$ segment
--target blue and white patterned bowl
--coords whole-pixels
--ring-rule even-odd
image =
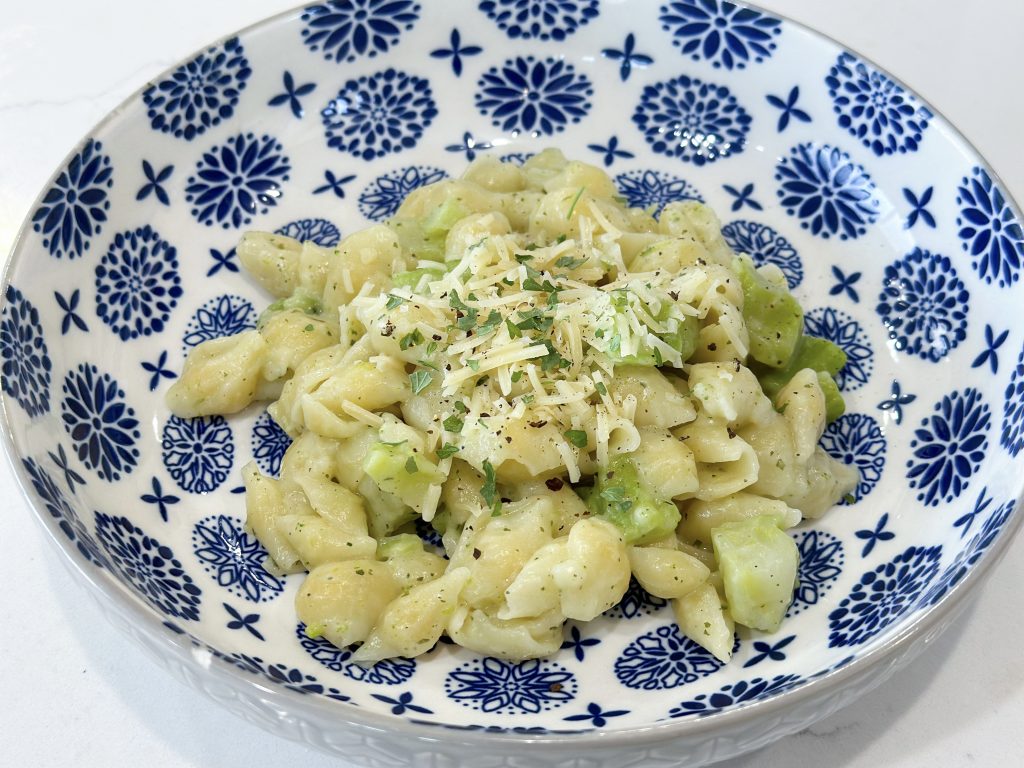
[[[369,765],[398,765],[415,753],[432,765],[697,765],[752,749],[811,723],[882,681],[949,623],[1019,528],[1024,469],[1024,327],[1012,321],[1024,303],[1024,239],[1018,214],[991,170],[949,125],[902,85],[854,54],[790,22],[724,1],[487,0],[428,4],[411,0],[333,0],[283,15],[213,45],[141,90],[83,140],[47,184],[23,229],[6,277],[0,339],[7,448],[37,513],[108,615],[168,667],[253,722]],[[739,633],[734,661],[725,667],[679,635],[663,602],[636,590],[599,622],[569,627],[559,656],[515,665],[441,645],[425,657],[359,667],[346,651],[304,637],[291,605],[298,578],[277,579],[261,569],[263,549],[244,529],[238,469],[250,457],[274,473],[289,440],[262,411],[187,421],[170,416],[162,399],[190,347],[251,326],[267,298],[239,269],[233,245],[246,227],[274,230],[326,244],[391,213],[410,190],[457,172],[485,152],[515,162],[549,144],[607,168],[632,204],[646,206],[686,197],[704,199],[723,215],[730,244],[782,269],[807,310],[807,329],[844,347],[850,359],[840,378],[850,411],[827,429],[824,446],[861,471],[856,500],[794,533],[803,555],[796,601],[778,634]]]

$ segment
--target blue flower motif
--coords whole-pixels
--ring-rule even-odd
[[[1013,456],[1017,456],[1024,448],[1024,347],[1022,347],[1004,394],[1004,402],[1002,428],[1000,438],[1000,444]]]
[[[594,727],[598,728],[603,727],[607,724],[609,718],[621,716],[629,714],[630,710],[603,710],[599,704],[595,703],[590,703],[587,708],[587,711],[583,713],[564,717],[563,720],[568,721],[590,721]]]
[[[1024,263],[1024,232],[1003,192],[994,182],[986,170],[977,166],[972,172],[972,176],[963,178],[958,189],[957,202],[960,208],[957,224],[960,228],[958,234],[962,242],[963,250],[971,255],[975,270],[986,283],[996,282],[999,287],[1008,287],[1018,280]]]
[[[463,132],[461,143],[446,145],[445,150],[449,152],[457,152],[465,154],[467,161],[471,161],[475,159],[477,155],[477,151],[492,149],[493,145],[489,142],[476,140],[470,131]],[[519,165],[523,164],[520,161]]]
[[[250,223],[255,215],[264,214],[278,203],[283,193],[281,184],[289,179],[290,161],[282,152],[282,145],[270,136],[256,137],[250,132],[227,139],[222,146],[215,146],[203,155],[196,167],[195,174],[189,177],[186,189],[186,200],[193,205],[191,213],[199,222],[211,226],[217,222],[225,229],[238,227]]]
[[[239,611],[231,606],[227,603],[221,603],[225,609],[232,618],[226,625],[228,629],[244,629],[260,641],[265,641],[264,637],[254,625],[260,620],[260,614],[256,613],[247,614],[243,616]]]
[[[577,660],[583,662],[587,647],[591,647],[600,644],[601,640],[595,637],[584,638],[577,625],[573,624],[570,630],[570,638],[562,642],[561,649],[572,649],[574,655]]]
[[[463,67],[462,56],[473,56],[482,53],[483,49],[477,45],[462,46],[461,41],[461,36],[457,28],[453,28],[450,34],[450,48],[447,49],[443,48],[433,50],[430,54],[432,58],[451,58],[452,68],[456,77],[460,77],[462,73]]]
[[[785,99],[771,94],[767,95],[766,99],[771,106],[775,107],[781,111],[777,125],[777,130],[780,134],[788,126],[791,118],[804,122],[811,122],[811,116],[803,110],[796,107],[796,104],[799,99],[799,86],[793,86]]]
[[[446,179],[448,174],[444,170],[430,166],[408,166],[380,175],[369,184],[360,195],[358,202],[360,212],[367,218],[374,221],[382,221],[394,215],[403,201],[413,190]]]
[[[902,422],[902,407],[915,401],[917,396],[913,394],[904,394],[898,381],[893,380],[891,386],[891,394],[887,399],[877,404],[877,408],[883,411],[892,411],[893,415],[893,421],[898,425]]]
[[[835,584],[842,572],[845,560],[844,548],[841,540],[827,532],[812,529],[798,532],[794,537],[799,551],[800,558],[797,583],[792,603],[786,616],[796,616],[805,609],[820,602],[824,596]]]
[[[909,188],[904,187],[902,191],[904,197],[912,207],[911,211],[908,215],[904,228],[909,229],[913,227],[919,219],[932,228],[936,228],[936,221],[931,212],[927,210],[927,206],[931,201],[933,194],[933,187],[929,186],[919,197]]]
[[[160,203],[166,206],[170,206],[170,199],[162,184],[173,174],[174,166],[169,164],[157,173],[148,161],[142,160],[142,169],[147,182],[137,191],[136,200],[140,201],[145,199],[152,193]]]
[[[48,450],[48,455],[64,476],[65,481],[72,494],[76,493],[75,484],[83,485],[87,484],[84,478],[70,466],[70,462],[63,445],[57,444],[58,454]]]
[[[152,487],[152,493],[143,494],[140,498],[144,503],[157,505],[156,506],[164,523],[168,521],[168,506],[179,503],[182,499],[172,494],[165,494],[159,479],[154,476],[151,481]]]
[[[755,641],[753,644],[753,650],[758,651],[742,667],[747,668],[754,666],[767,659],[774,661],[782,661],[786,659],[786,655],[783,649],[796,639],[796,635],[790,635],[773,644],[762,641]]]
[[[856,537],[866,542],[861,553],[865,558],[870,554],[878,543],[891,540],[895,538],[895,533],[886,529],[889,519],[889,513],[885,512],[881,516],[873,529],[862,529],[855,532]]]
[[[77,512],[68,501],[51,476],[32,459],[22,459],[22,464],[33,487],[51,516],[56,519],[61,530],[76,547],[84,558],[98,567],[108,566],[106,558],[82,521]]]
[[[828,340],[840,347],[847,354],[846,364],[835,377],[836,385],[845,392],[854,391],[867,383],[873,368],[873,351],[867,335],[859,323],[846,313],[829,307],[810,310],[804,316],[804,326],[807,334]]]
[[[219,586],[251,602],[268,602],[283,593],[283,582],[268,572],[264,566],[268,553],[257,539],[244,531],[242,521],[223,515],[213,515],[196,522],[192,532],[192,544],[194,552],[206,572],[215,578]]]
[[[608,141],[607,145],[603,145],[595,143],[587,145],[588,149],[603,155],[603,164],[607,167],[611,166],[617,158],[622,158],[626,159],[634,157],[634,153],[623,149],[619,148],[619,139],[613,135]]]
[[[646,85],[632,118],[654,152],[695,164],[699,166],[740,153],[744,149],[752,118],[726,87],[704,82],[698,79],[683,75],[675,78]]]
[[[320,111],[328,146],[367,161],[414,147],[438,113],[429,82],[425,79],[390,68],[384,71],[347,81],[335,97]]]
[[[993,500],[992,497],[987,496],[988,489],[983,487],[977,499],[971,509],[956,520],[953,524],[955,528],[962,528],[960,535],[963,539],[971,528],[976,518],[990,506]]]
[[[110,566],[156,609],[167,616],[198,622],[202,592],[187,573],[170,548],[149,536],[125,517],[109,516],[98,511],[95,516],[97,536],[108,557]]]
[[[313,190],[313,194],[321,194],[331,190],[339,199],[345,199],[345,194],[344,185],[355,179],[355,175],[348,175],[339,177],[329,170],[324,171],[325,184],[318,187]]]
[[[947,355],[966,338],[970,295],[948,257],[917,248],[912,253],[884,268],[883,287],[876,310],[897,350],[904,351],[931,362],[937,362]]]
[[[89,138],[80,152],[75,154],[47,192],[32,218],[33,230],[43,236],[43,243],[52,257],[73,259],[83,255],[90,248],[90,239],[101,232],[110,207],[109,190],[113,184],[111,159],[102,152],[102,143]]]
[[[279,106],[287,103],[294,117],[301,119],[305,114],[299,98],[309,94],[316,89],[316,84],[311,82],[296,86],[293,76],[289,71],[285,70],[283,76],[284,93],[276,95],[268,101],[268,106]]]
[[[488,15],[510,38],[528,40],[532,39],[561,41],[598,16],[599,8],[597,0],[482,0],[479,4],[479,9]]]
[[[863,574],[858,583],[829,615],[829,648],[861,645],[876,636],[912,608],[923,591],[937,574],[942,551],[941,545],[927,548],[912,546],[892,559]]]
[[[309,241],[324,247],[332,247],[338,244],[341,238],[341,232],[335,224],[323,218],[309,218],[292,221],[275,230],[276,234],[290,237],[303,242]]]
[[[667,600],[650,594],[644,590],[636,580],[632,578],[625,594],[617,605],[605,611],[603,615],[613,618],[632,619],[646,615],[650,615],[663,608],[668,604]]]
[[[862,277],[862,272],[853,272],[848,275],[843,272],[838,266],[833,265],[831,271],[837,282],[829,289],[829,295],[836,296],[844,293],[855,303],[859,303],[859,294],[854,286]]]
[[[955,391],[935,404],[933,415],[922,420],[910,445],[914,459],[907,462],[907,477],[912,488],[920,489],[916,498],[929,506],[936,506],[960,496],[977,470],[982,466],[988,447],[987,431],[991,421],[990,409],[978,391],[972,388]]]
[[[140,436],[139,423],[134,411],[125,401],[125,393],[108,373],[100,374],[95,365],[81,363],[77,369],[69,372],[63,382],[62,420],[79,459],[87,468],[94,470],[101,479],[115,481],[134,470],[139,458],[138,440]]]
[[[820,442],[825,451],[834,458],[847,465],[853,465],[859,471],[859,481],[854,493],[855,501],[860,501],[873,489],[880,479],[886,460],[887,444],[883,433],[877,421],[869,415],[856,413],[846,413],[827,426]]]
[[[306,635],[306,624],[299,623],[296,628],[296,635],[302,648],[315,660],[330,670],[343,673],[347,677],[355,681],[375,685],[400,685],[410,679],[416,670],[416,660],[398,657],[378,661],[371,667],[351,662],[352,650],[348,648],[338,648],[323,638],[311,638]]]
[[[372,697],[391,706],[390,712],[394,715],[401,715],[408,711],[424,714],[433,714],[432,710],[412,703],[413,695],[411,692],[401,692],[397,699],[379,694],[371,694]]]
[[[80,289],[76,288],[67,299],[57,291],[53,292],[55,300],[61,310],[64,314],[61,323],[61,332],[64,336],[70,331],[72,324],[84,332],[88,332],[88,327],[84,320],[78,313],[78,307],[80,300]]]
[[[614,180],[620,192],[626,200],[626,204],[630,207],[649,209],[653,208],[653,216],[658,217],[667,203],[685,200],[694,200],[704,203],[704,198],[691,183],[675,175],[660,170],[646,169],[625,172],[617,175]]]
[[[161,442],[163,464],[176,483],[184,490],[193,493],[209,493],[221,485],[228,476],[233,466],[235,449],[231,428],[222,416],[213,416],[185,419],[172,415],[164,425]]]
[[[239,268],[235,261],[237,257],[236,249],[234,247],[223,252],[212,248],[209,249],[210,255],[213,261],[213,265],[206,272],[206,277],[211,277],[222,269],[228,272],[239,273]]]
[[[300,18],[306,25],[301,34],[305,43],[312,51],[322,51],[325,59],[339,62],[353,62],[359,55],[371,58],[384,53],[397,44],[402,32],[410,30],[419,17],[420,6],[410,0],[328,0],[327,2],[307,7]]]
[[[787,213],[800,219],[802,227],[826,239],[837,234],[841,240],[857,238],[865,233],[868,225],[874,223],[878,218],[880,202],[875,185],[863,167],[853,162],[849,155],[838,148],[827,144],[818,145],[808,142],[792,148],[789,156],[777,164],[775,177],[780,184],[777,194]]]
[[[271,682],[297,693],[319,695],[336,701],[347,702],[351,700],[349,696],[341,693],[338,689],[323,684],[314,677],[297,668],[293,668],[281,663],[269,664],[261,658],[235,652],[227,655],[211,648],[214,656],[250,674],[258,675]]]
[[[50,411],[50,386],[52,365],[43,333],[38,310],[21,292],[9,283],[5,291],[5,302],[0,320],[0,359],[2,363],[2,391],[17,401],[32,419]]]
[[[105,255],[95,269],[97,315],[123,341],[162,332],[169,317],[183,293],[179,274],[176,249],[148,225],[117,234]]]
[[[155,391],[163,377],[171,379],[177,378],[177,374],[172,370],[165,367],[168,359],[168,352],[165,350],[161,352],[157,362],[153,363],[143,361],[140,366],[146,371],[152,374],[149,381],[149,391]]]
[[[292,440],[272,418],[268,412],[264,411],[256,420],[253,425],[251,438],[252,454],[260,469],[264,474],[276,477],[280,472],[282,459]]]
[[[236,37],[208,49],[174,71],[171,75],[148,88],[142,96],[152,128],[189,141],[232,116],[251,72],[243,47]]]
[[[655,61],[652,57],[635,51],[636,40],[634,35],[631,31],[626,37],[622,50],[608,48],[602,49],[602,56],[611,60],[620,62],[619,72],[620,78],[623,82],[628,80],[634,66],[647,67]]]
[[[691,715],[705,716],[724,709],[769,698],[800,685],[804,680],[797,674],[784,674],[768,678],[756,677],[750,680],[727,684],[711,694],[699,694],[691,700],[684,701],[669,710],[669,717],[673,719]]]
[[[672,42],[684,54],[696,61],[709,60],[715,68],[742,69],[749,63],[761,62],[771,56],[776,47],[774,39],[781,31],[781,20],[725,0],[676,0],[663,6],[659,17],[664,29],[672,33]]]
[[[619,682],[629,688],[643,690],[657,690],[673,688],[694,682],[719,670],[724,665],[708,651],[683,635],[674,623],[639,636],[627,646],[614,664],[614,671]]]
[[[722,236],[735,253],[745,253],[750,255],[756,265],[772,264],[778,267],[783,273],[791,290],[799,286],[803,278],[803,268],[801,260],[796,250],[788,240],[769,226],[752,221],[740,220],[728,224],[722,228]]]
[[[210,300],[197,309],[187,325],[183,341],[183,348],[186,353],[191,348],[209,340],[232,335],[255,328],[257,316],[252,304],[242,297],[225,294]]]
[[[516,137],[521,131],[533,137],[542,135],[551,136],[562,131],[571,123],[578,123],[589,111],[591,106],[589,100],[593,93],[591,82],[585,75],[576,73],[575,68],[561,59],[551,58],[537,60],[532,56],[510,58],[499,67],[492,67],[479,79],[475,102],[482,115],[490,116],[494,125]]]
[[[762,204],[754,199],[753,195],[755,187],[754,183],[747,183],[742,189],[738,189],[728,184],[723,184],[723,189],[735,199],[731,205],[731,211],[735,212],[740,210],[746,205],[758,211],[763,210]]]
[[[983,366],[988,362],[991,372],[995,375],[998,371],[998,349],[1005,342],[1009,335],[1009,329],[1005,330],[997,336],[991,325],[986,324],[985,329],[985,349],[973,360],[971,368],[977,368]]]
[[[445,680],[444,689],[447,696],[464,706],[491,714],[534,714],[562,706],[575,697],[578,685],[575,676],[558,663],[534,659],[521,662],[510,662],[489,657],[465,663],[449,673]]]

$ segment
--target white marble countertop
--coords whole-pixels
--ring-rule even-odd
[[[0,467],[0,498],[7,500],[0,571],[0,703],[3,713],[1,766],[97,766],[118,765],[177,766],[294,765],[313,768],[341,763],[274,737],[238,719],[172,679],[103,619],[65,568],[20,494],[6,461]],[[8,253],[20,224],[49,174],[92,125],[148,79],[216,37],[291,6],[293,0],[178,0],[174,3],[52,0],[42,3],[0,1],[0,253]],[[911,666],[886,685],[810,729],[727,765],[731,768],[800,768],[827,764],[833,768],[953,768],[1024,765],[1024,659],[1017,646],[1024,629],[1019,586],[1024,580],[1024,542],[1018,542],[958,624]],[[994,0],[968,5],[954,0],[762,0],[761,5],[825,32],[897,75],[958,126],[995,168],[1016,200],[1024,202],[1024,170],[1020,126],[1024,124],[1024,50],[1018,35],[1024,24],[1024,4],[1017,0]]]

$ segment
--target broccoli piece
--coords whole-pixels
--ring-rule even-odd
[[[440,267],[424,267],[420,268],[396,273],[392,276],[392,282],[395,287],[406,288],[410,290],[414,290],[426,274],[428,277],[428,282],[438,279],[444,274],[444,270]]]
[[[654,319],[663,324],[668,323],[673,305],[666,301],[657,313],[652,313],[641,298],[631,292],[626,291],[610,296],[612,315],[611,321],[602,324],[606,347],[605,352],[611,361],[618,364],[645,366],[659,366],[663,364],[663,355],[648,343],[646,338],[640,339],[635,354],[622,354],[621,349],[621,341],[615,316],[625,313],[631,303],[642,306]],[[683,361],[687,360],[696,349],[699,331],[699,322],[696,317],[686,315],[681,317],[676,316],[677,325],[674,330],[655,334],[660,340],[679,353]]]
[[[611,462],[609,466],[596,476],[596,483],[593,488],[579,493],[592,513],[616,525],[623,534],[627,544],[645,544],[660,540],[674,532],[681,518],[680,513],[673,502],[656,499],[640,482],[635,464],[627,457],[621,457]]]
[[[311,316],[320,316],[324,310],[320,298],[299,286],[292,295],[286,298],[280,299],[270,304],[260,315],[257,322],[257,328],[262,328],[273,315],[289,310],[297,310]]]
[[[445,479],[438,470],[436,464],[421,453],[417,454],[406,441],[398,444],[376,442],[370,449],[363,463],[363,469],[381,491],[395,495],[405,504],[422,514],[422,505],[429,486],[440,483]]]
[[[846,362],[847,356],[841,348],[827,340],[810,336],[801,336],[792,357],[783,368],[775,368],[754,364],[751,369],[757,377],[766,395],[773,400],[781,388],[786,385],[798,371],[808,368],[817,371],[818,381],[826,400],[827,421],[831,423],[845,412],[845,403],[833,377],[842,369]]]
[[[778,368],[785,366],[792,356],[802,333],[803,315],[801,307],[789,292],[785,283],[774,283],[757,271],[749,256],[739,256],[733,262],[732,267],[739,276],[744,296],[743,316],[748,328],[750,343],[750,354],[753,359],[767,366]]]

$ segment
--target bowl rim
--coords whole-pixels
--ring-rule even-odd
[[[112,609],[129,612],[135,620],[135,627],[170,651],[182,666],[200,674],[213,675],[239,693],[253,697],[280,719],[288,712],[311,719],[329,727],[398,736],[423,744],[442,741],[448,746],[481,747],[540,745],[560,751],[578,750],[582,747],[635,747],[638,741],[653,747],[667,742],[712,737],[726,728],[735,728],[781,712],[817,697],[825,697],[865,677],[887,659],[898,660],[910,653],[913,642],[934,630],[942,632],[961,611],[965,598],[987,578],[1024,526],[1024,486],[1014,500],[1010,521],[959,582],[933,604],[919,610],[911,621],[897,623],[895,631],[868,644],[868,649],[832,670],[769,697],[711,713],[622,728],[535,733],[510,729],[495,731],[445,723],[428,723],[333,702],[278,686],[271,687],[254,675],[241,675],[228,658],[205,664],[194,653],[196,647],[210,649],[206,643],[186,632],[172,630],[170,622],[104,568],[98,568],[60,537],[51,518],[42,513],[42,501],[21,463],[8,406],[9,399],[5,392],[0,395],[0,441],[24,500],[74,575],[83,578],[94,599],[109,601],[100,611],[109,622]],[[223,34],[186,54],[135,89],[93,125],[67,152],[37,193],[17,231],[0,278],[0,313],[7,306],[7,289],[24,252],[23,246],[31,228],[33,211],[80,148],[97,133],[116,121],[149,87],[201,53],[228,40],[286,22],[307,8],[304,2]],[[744,0],[728,0],[732,3],[781,20],[808,35],[857,57],[914,96],[948,131],[951,139],[960,143],[999,187],[1016,218],[1024,222],[1024,216],[1011,191],[985,157],[946,115],[900,78],[832,36],[783,14]],[[201,687],[193,677],[187,677],[190,687]],[[859,689],[857,696],[867,692],[870,686]]]

